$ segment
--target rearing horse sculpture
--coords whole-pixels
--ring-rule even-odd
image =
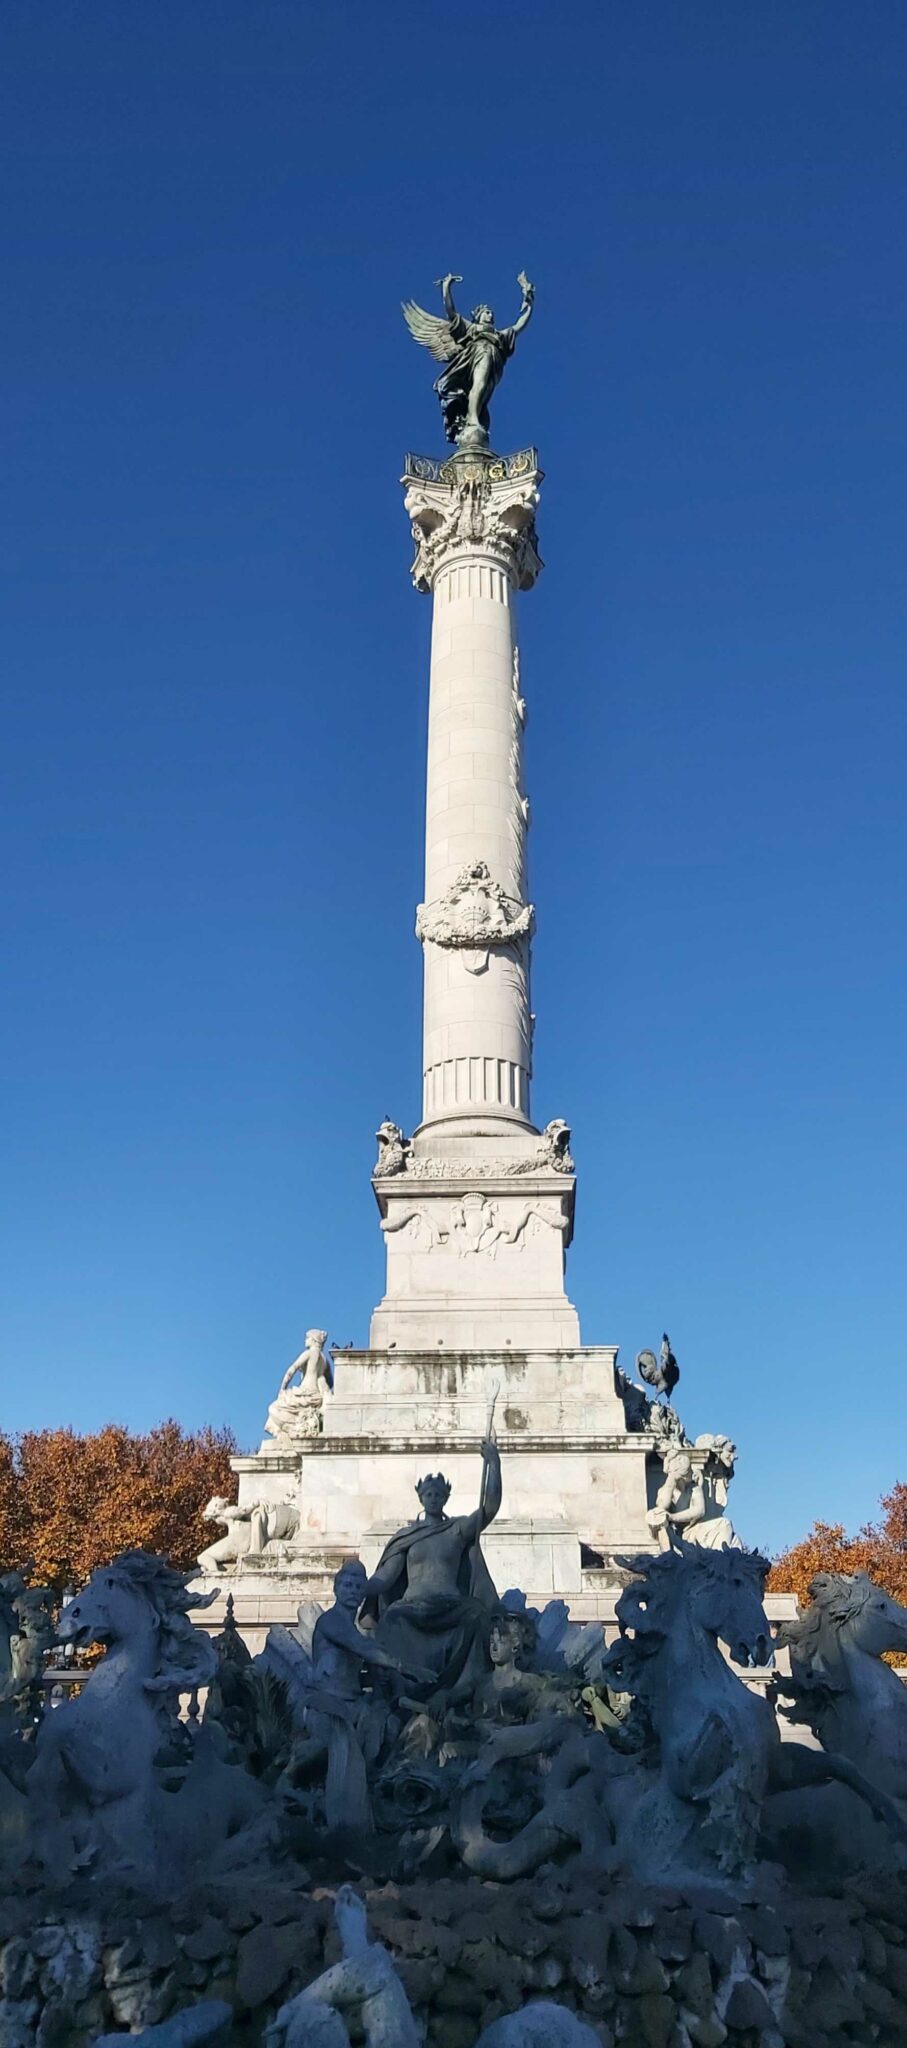
[[[659,1775],[618,1829],[618,1845],[640,1874],[692,1870],[724,1877],[743,1875],[753,1865],[764,1805],[770,1793],[838,1780],[860,1795],[874,1813],[900,1838],[905,1832],[896,1807],[847,1757],[813,1751],[795,1742],[782,1743],[770,1701],[743,1682],[721,1653],[720,1640],[738,1665],[765,1665],[770,1659],[770,1632],[762,1601],[768,1562],[757,1554],[727,1549],[712,1551],[693,1545],[676,1552],[617,1560],[642,1576],[621,1595],[616,1610],[623,1637],[607,1651],[602,1667],[611,1683],[644,1699],[660,1749]]]
[[[67,1849],[82,1854],[93,1851],[117,1865],[140,1865],[154,1858],[153,1809],[158,1790],[152,1767],[181,1692],[207,1683],[216,1668],[216,1655],[207,1637],[190,1622],[188,1609],[211,1602],[188,1594],[186,1577],[150,1553],[131,1551],[93,1574],[83,1591],[63,1610],[58,1629],[60,1640],[85,1646],[98,1641],[106,1646],[106,1656],[90,1676],[78,1698],[45,1717],[37,1736],[35,1761],[27,1783],[38,1854],[49,1868]]]
[[[820,1573],[809,1587],[811,1605],[799,1619],[782,1624],[777,1641],[790,1650],[791,1678],[778,1680],[778,1693],[791,1699],[782,1709],[792,1721],[808,1723],[825,1747],[856,1762],[871,1781],[894,1798],[907,1801],[907,1684],[882,1659],[886,1651],[907,1651],[907,1610],[863,1573]]]

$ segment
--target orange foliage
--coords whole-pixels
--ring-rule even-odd
[[[867,1525],[852,1536],[847,1536],[843,1524],[816,1523],[806,1537],[775,1560],[767,1583],[770,1591],[793,1591],[803,1605],[808,1603],[808,1585],[818,1572],[866,1573],[896,1599],[907,1606],[907,1483],[900,1482],[880,1501],[883,1514],[880,1523]]]
[[[235,1487],[228,1459],[237,1447],[230,1431],[207,1428],[187,1434],[171,1419],[144,1435],[134,1435],[115,1423],[84,1437],[67,1428],[26,1433],[15,1441],[0,1435],[0,1571],[33,1565],[32,1578],[62,1590],[69,1584],[81,1584],[91,1571],[128,1547],[142,1547],[162,1554],[180,1569],[189,1569],[213,1532],[201,1519],[201,1510],[214,1493],[232,1496]]]

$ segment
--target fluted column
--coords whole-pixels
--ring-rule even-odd
[[[531,1067],[530,952],[533,913],[527,890],[528,801],[523,780],[523,701],[520,688],[516,592],[531,588],[540,570],[533,523],[540,477],[534,450],[515,458],[460,453],[441,466],[410,457],[406,501],[417,549],[412,578],[433,600],[426,809],[425,893],[415,926],[424,952],[423,1126],[436,1139],[530,1129]]]

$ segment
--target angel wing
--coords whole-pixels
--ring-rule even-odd
[[[294,1631],[278,1624],[271,1624],[264,1648],[254,1660],[259,1668],[281,1679],[287,1685],[291,1699],[296,1699],[315,1682],[312,1661]]]
[[[430,352],[437,361],[444,363],[450,360],[456,352],[457,345],[453,337],[451,323],[445,318],[431,315],[412,301],[402,302],[402,311],[413,338]]]

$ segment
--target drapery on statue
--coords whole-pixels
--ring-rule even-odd
[[[327,1331],[312,1328],[306,1332],[304,1348],[285,1371],[276,1399],[269,1405],[264,1434],[274,1437],[278,1442],[293,1442],[319,1433],[322,1425],[321,1412],[325,1396],[332,1391],[330,1366],[323,1349],[327,1341]],[[301,1380],[298,1388],[291,1385],[297,1374]]]
[[[489,404],[520,333],[527,325],[532,313],[535,292],[524,271],[517,276],[523,296],[519,316],[510,328],[496,329],[493,310],[483,303],[477,306],[469,320],[456,311],[451,287],[463,280],[454,273],[438,280],[442,293],[445,317],[432,316],[412,301],[403,303],[402,310],[413,337],[446,366],[434,385],[440,401],[447,439],[461,448],[488,448],[490,427]]]

